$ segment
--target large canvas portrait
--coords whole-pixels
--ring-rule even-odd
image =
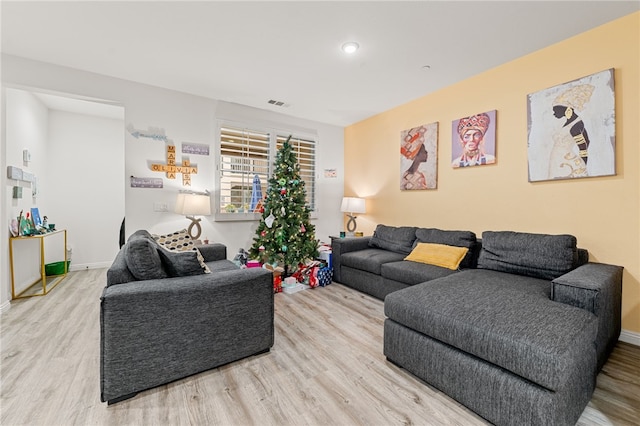
[[[495,149],[496,145],[496,111],[494,110],[461,118],[452,122],[452,167],[456,168],[491,164],[495,163],[496,159]]]
[[[437,154],[438,122],[423,125],[406,130],[401,132],[401,163],[400,190],[416,190],[437,189]]]
[[[560,179],[570,179],[595,176],[615,175],[615,134],[614,87],[613,68],[528,95],[528,165],[530,182]]]

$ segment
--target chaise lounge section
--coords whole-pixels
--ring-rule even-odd
[[[477,267],[389,294],[385,300],[384,353],[388,359],[452,397],[494,424],[574,425],[592,396],[597,375],[620,335],[620,318],[622,267],[586,262],[584,252],[576,248],[575,238],[567,235],[556,236],[507,232],[484,232]]]

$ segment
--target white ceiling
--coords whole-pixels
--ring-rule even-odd
[[[289,115],[342,126],[348,125],[430,93],[640,9],[640,1],[315,1],[227,1],[131,1],[127,2],[49,1],[3,1],[1,5],[2,52],[10,54],[212,98],[280,112]],[[348,56],[339,49],[345,41],[357,41],[361,47],[355,55]],[[278,107],[267,104],[270,99],[284,102],[286,106]]]

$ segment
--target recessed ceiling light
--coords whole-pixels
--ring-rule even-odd
[[[359,44],[355,42],[347,42],[342,45],[341,49],[346,53],[351,54],[357,51],[359,47]]]

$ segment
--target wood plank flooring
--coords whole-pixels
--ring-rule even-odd
[[[141,393],[132,399],[110,406],[99,401],[99,298],[104,287],[106,269],[73,272],[47,296],[14,301],[11,308],[0,316],[0,425],[333,425],[486,425],[485,421],[450,398],[386,361],[382,353],[383,322],[384,318],[382,302],[338,284],[288,295],[276,294],[276,338],[272,351]],[[620,343],[600,374],[594,396],[579,421],[578,425],[637,425],[640,417],[640,347]]]

